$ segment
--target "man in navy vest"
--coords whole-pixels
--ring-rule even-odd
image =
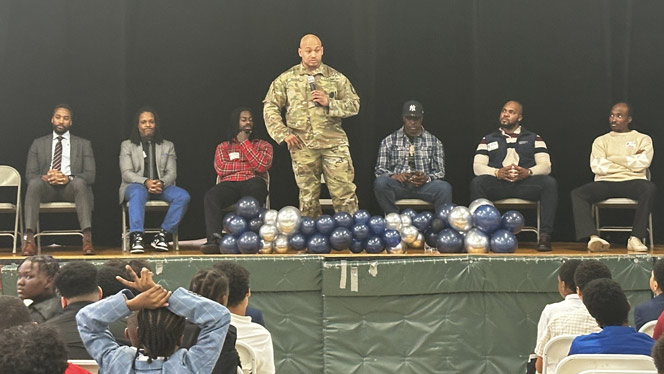
[[[521,126],[523,109],[521,103],[514,101],[508,101],[503,107],[499,118],[500,126],[498,130],[485,136],[477,147],[474,159],[473,167],[476,177],[472,180],[470,188],[472,200],[479,198],[486,198],[490,200],[497,200],[507,198],[519,198],[529,200],[540,200],[541,206],[541,228],[540,237],[537,247],[537,251],[551,251],[551,237],[557,204],[557,181],[550,175],[551,169],[551,162],[546,144],[538,134],[532,132]]]

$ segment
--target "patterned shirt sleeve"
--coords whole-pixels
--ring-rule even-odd
[[[440,179],[444,179],[445,175],[444,158],[444,150],[442,142],[438,139],[431,135],[431,139],[432,144],[433,154],[431,158],[431,166],[429,171],[427,172],[430,179],[433,180]]]
[[[391,156],[390,153],[391,136],[388,136],[381,141],[379,148],[377,160],[375,168],[375,177],[386,176],[390,176],[395,173],[394,167],[393,163],[390,163]]]
[[[265,125],[270,136],[279,144],[283,143],[284,138],[290,135],[290,131],[286,126],[282,117],[281,111],[285,108],[287,101],[287,96],[286,83],[281,76],[275,79],[271,84],[263,101],[263,115]]]
[[[329,98],[329,116],[334,117],[345,118],[353,116],[359,113],[360,103],[360,99],[350,81],[342,74],[338,73],[340,77],[340,81],[337,88],[337,98]]]

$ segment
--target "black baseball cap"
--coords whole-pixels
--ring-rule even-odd
[[[421,103],[417,101],[413,100],[410,100],[406,102],[405,101],[402,112],[402,116],[406,116],[423,117],[424,111]]]

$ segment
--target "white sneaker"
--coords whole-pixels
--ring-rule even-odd
[[[630,252],[646,252],[648,251],[648,247],[642,243],[642,241],[638,238],[634,236],[630,236],[627,243],[627,250]]]
[[[610,247],[610,243],[607,241],[596,235],[592,235],[589,240],[587,246],[588,249],[592,252],[599,252],[608,251]]]

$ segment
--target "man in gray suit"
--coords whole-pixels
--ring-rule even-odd
[[[159,128],[159,117],[153,109],[148,107],[142,107],[137,112],[131,134],[129,139],[122,142],[119,160],[122,181],[119,192],[120,203],[127,201],[129,205],[129,220],[131,243],[131,253],[143,253],[145,249],[143,243],[145,204],[149,199],[159,199],[165,201],[170,205],[167,213],[162,223],[160,232],[156,234],[151,244],[157,251],[168,251],[167,233],[174,233],[186,211],[190,200],[189,194],[183,189],[175,186],[177,171],[175,149],[173,143],[162,138]]]
[[[79,223],[83,234],[82,245],[83,254],[89,255],[94,254],[91,233],[91,219],[93,204],[93,196],[91,186],[95,180],[96,167],[93,152],[90,141],[70,134],[69,130],[72,124],[72,110],[67,104],[60,104],[54,108],[51,120],[53,128],[53,133],[34,140],[27,155],[26,177],[28,184],[25,200],[25,212],[26,230],[22,255],[29,256],[36,254],[37,250],[34,241],[34,233],[38,223],[40,202],[67,201],[75,203]]]

